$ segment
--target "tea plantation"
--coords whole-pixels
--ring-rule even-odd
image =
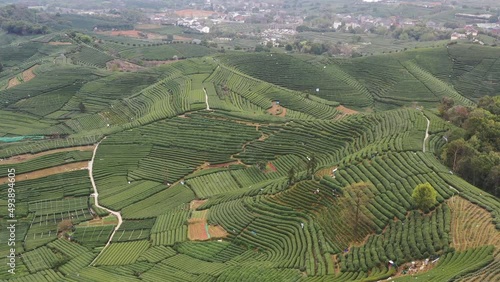
[[[63,47],[38,42],[1,46],[0,54],[9,49],[9,58],[0,57],[6,68],[0,75],[0,242],[12,239],[16,246],[0,245],[0,281],[382,281],[498,281],[500,277],[500,200],[455,175],[439,161],[439,152],[455,127],[436,115],[442,97],[452,98],[456,104],[474,108],[481,96],[500,94],[500,48],[461,44],[353,59],[315,58],[287,54],[234,52],[215,54],[212,49],[194,44],[158,44],[101,36],[101,42],[91,46],[75,41]],[[107,70],[106,63],[119,57],[127,61],[168,60],[175,56],[182,60],[157,66],[125,71]],[[412,197],[415,186],[428,182],[436,191],[436,200],[428,210],[419,210]],[[13,86],[8,81],[37,64],[32,79]],[[481,225],[490,231],[477,230],[473,221],[458,221],[463,213],[482,214]],[[6,231],[11,219],[17,219],[15,237]],[[7,257],[15,246],[15,276]],[[458,198],[469,204],[467,211],[454,204]],[[467,234],[467,243],[458,246],[462,233]],[[15,211],[8,200],[15,197]]]

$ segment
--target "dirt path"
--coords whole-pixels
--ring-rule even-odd
[[[424,116],[427,121],[427,129],[426,127],[425,137],[423,143],[423,152],[425,153],[426,149],[426,145],[425,147],[426,142],[429,137],[430,136],[428,132],[429,130],[430,124],[430,120],[426,117]]]
[[[88,161],[82,161],[84,162],[79,162],[48,168],[35,171],[16,175],[16,182],[27,180],[36,179],[52,175],[59,174],[71,171],[87,169]],[[8,177],[4,177],[0,179],[0,185],[3,184],[8,183]]]
[[[50,42],[47,44],[56,46],[65,45],[72,45],[72,43],[71,42],[67,42],[53,41],[54,42]]]
[[[208,96],[205,88],[203,88],[203,90],[205,94],[206,108],[206,110],[210,110],[210,109],[208,101]]]
[[[76,151],[91,151],[95,148],[91,145],[89,146],[85,146],[71,147],[65,148],[46,151],[34,154],[28,154],[18,155],[7,159],[1,160],[0,159],[0,163],[1,165],[8,164],[14,164],[27,161],[36,158],[47,155],[49,155],[61,152]]]
[[[93,175],[93,166],[97,149],[102,140],[95,146],[93,153],[92,159],[88,162],[88,167],[89,175],[94,191],[94,193],[90,196],[95,198],[95,206],[99,208],[103,209],[116,216],[118,220],[118,223],[112,233],[107,243],[95,258],[90,264],[90,266],[92,266],[98,258],[109,245],[111,242],[116,232],[120,227],[123,221],[120,212],[117,212],[106,208],[99,205],[98,200],[98,196],[99,196],[98,192]],[[105,136],[103,140],[107,138]]]

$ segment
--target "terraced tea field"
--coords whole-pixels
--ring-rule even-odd
[[[55,60],[59,55],[48,55],[34,67],[39,43],[23,43],[5,62],[5,67],[26,62],[17,74],[26,72],[32,79],[0,91],[0,224],[0,242],[8,242],[7,220],[15,219],[15,276],[10,275],[7,255],[12,251],[7,244],[0,244],[0,281],[385,281],[490,281],[500,280],[500,200],[451,173],[439,160],[439,152],[447,143],[448,131],[457,129],[434,114],[442,97],[454,98],[455,104],[474,108],[480,96],[498,94],[499,49],[462,44],[346,60],[269,53],[229,52],[215,55],[213,49],[194,44],[156,44],[131,38],[120,38],[99,34],[94,46],[75,41],[67,45],[49,45],[45,48],[67,48],[68,61]],[[133,72],[108,71],[105,64],[119,57],[123,61],[168,60],[174,56],[188,58],[159,66],[138,68]],[[428,182],[436,191],[436,200],[427,212],[417,208],[412,196],[415,186]],[[0,85],[8,85],[12,75],[0,76]],[[9,200],[15,194],[15,212],[10,211]]]

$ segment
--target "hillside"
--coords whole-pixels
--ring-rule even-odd
[[[0,35],[0,60],[6,68],[0,74],[0,167],[4,174],[0,176],[0,241],[8,242],[10,219],[15,219],[15,275],[9,274],[11,246],[1,244],[0,281],[378,281],[392,277],[391,281],[495,281],[500,279],[500,200],[460,178],[439,161],[440,152],[455,126],[436,116],[442,97],[452,98],[456,105],[475,107],[480,97],[499,95],[500,49],[462,44],[352,59],[295,56],[283,54],[232,52],[218,54],[206,47],[189,43],[159,44],[133,39],[98,36],[89,44],[83,36],[58,34],[13,43],[6,34]],[[412,196],[415,186],[428,182],[436,191],[436,201],[427,209],[418,209]],[[108,67],[113,59],[136,68],[116,69]],[[15,198],[15,210],[8,204],[8,198]],[[146,61],[164,61],[148,67]]]
[[[247,74],[278,85],[309,93],[356,108],[369,107],[375,109],[385,109],[416,104],[433,108],[444,96],[451,97],[461,104],[468,105],[485,95],[496,95],[499,91],[500,63],[498,59],[498,48],[457,44],[444,47],[426,48],[391,54],[359,58],[350,60],[342,59],[319,60],[280,54],[236,54],[220,57],[223,62]]]

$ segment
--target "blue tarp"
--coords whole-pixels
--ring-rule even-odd
[[[45,138],[45,136],[36,136],[30,135],[28,136],[24,136],[6,137],[0,137],[0,142],[10,143],[13,142],[17,142],[22,141],[27,139],[34,140],[40,140]]]

